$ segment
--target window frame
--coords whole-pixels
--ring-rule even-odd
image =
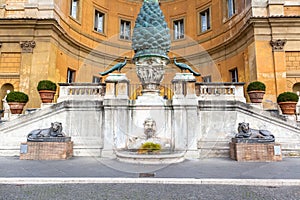
[[[199,26],[198,30],[199,34],[200,34],[210,31],[212,29],[212,25],[211,21],[212,23],[211,7],[209,6],[210,7],[205,7],[205,8],[200,10],[198,13],[198,26]],[[202,30],[202,21],[203,23],[202,17],[202,13],[206,13],[207,10],[208,13],[207,18],[206,22],[207,20],[206,26],[207,26],[206,30]]]
[[[237,67],[234,68],[229,70],[230,74],[231,83],[232,82],[236,83],[239,82],[238,69]],[[235,80],[237,81],[232,81]]]
[[[71,83],[75,82],[76,78],[76,70],[69,68],[67,70],[67,83]]]
[[[132,37],[132,21],[127,19],[120,18],[119,23],[119,39],[121,40],[130,41]],[[126,27],[126,23],[128,23],[129,21],[129,36],[127,39],[125,33],[127,25]],[[123,35],[120,33],[122,33],[121,29],[122,31],[122,26],[123,26],[122,22],[126,22],[125,25],[125,30]]]
[[[92,79],[92,83],[101,83],[102,79],[101,77],[97,76],[93,76]],[[96,82],[96,80],[97,80],[97,81]],[[99,80],[99,81],[98,82],[98,80]]]
[[[211,83],[212,81],[212,76],[210,75],[206,75],[208,76],[203,76],[202,79],[204,83]]]
[[[181,40],[185,39],[186,31],[185,22],[185,18],[183,17],[180,18],[172,20],[172,25],[173,35],[172,39],[178,41],[176,40]],[[176,39],[175,31],[176,33],[175,28],[175,23],[180,21],[181,21],[182,21],[183,27],[183,34],[181,35],[177,38]]]
[[[237,12],[236,7],[236,0],[226,0],[226,18],[229,19],[233,17],[235,15],[236,15]],[[231,5],[228,4],[231,2]]]
[[[70,7],[69,12],[69,16],[74,20],[78,21],[78,23],[81,19],[81,2],[83,1],[79,0],[70,0],[70,5],[69,3]],[[76,16],[74,16],[73,9],[73,4],[74,2],[78,2],[76,8]]]
[[[106,12],[103,11],[103,10],[96,8],[94,9],[93,22],[93,31],[99,34],[105,35],[106,33]],[[99,25],[98,23],[96,28],[96,14],[98,13],[102,14],[103,17],[102,22],[102,32],[98,31],[98,25]]]

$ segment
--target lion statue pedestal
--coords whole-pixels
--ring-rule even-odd
[[[233,138],[230,144],[230,157],[235,160],[240,161],[261,161],[259,162],[282,161],[281,144],[275,143],[275,139],[274,135],[270,132],[266,130],[257,130],[249,128],[249,123],[243,123],[239,123],[238,130],[238,134]]]
[[[26,143],[21,143],[20,156],[20,160],[63,160],[71,158],[73,154],[73,142],[71,141],[71,137],[66,137],[62,130],[62,123],[58,122],[51,123],[51,128],[41,129],[37,129],[32,131],[28,134]]]

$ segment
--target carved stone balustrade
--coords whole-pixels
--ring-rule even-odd
[[[103,100],[103,98],[105,94],[105,84],[101,83],[59,83],[60,89],[59,97],[57,101],[58,103],[63,101],[70,100]]]
[[[240,101],[246,103],[246,100],[244,96],[244,88],[243,90],[244,83],[234,83],[228,82],[230,83],[196,83],[196,94],[200,100],[223,100]]]

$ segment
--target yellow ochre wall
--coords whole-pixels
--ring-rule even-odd
[[[27,93],[30,99],[26,108],[38,108],[41,102],[36,87],[39,80],[48,79],[57,83],[66,82],[68,68],[76,71],[75,82],[91,82],[93,76],[100,77],[99,72],[105,71],[118,62],[122,62],[125,56],[131,58],[135,55],[131,48],[131,41],[119,39],[119,29],[120,20],[123,19],[131,22],[131,30],[133,30],[134,22],[142,4],[140,0],[80,0],[80,16],[78,20],[74,19],[70,16],[70,0],[54,0],[54,5],[50,6],[43,0],[39,0],[40,4],[25,7],[29,0],[18,1],[0,0],[6,7],[0,7],[0,46],[1,59],[9,53],[20,55],[19,64],[13,64],[19,56],[5,59],[12,59],[11,66],[7,67],[6,63],[0,66],[0,74],[1,100],[4,96],[7,84],[13,85],[14,90],[19,90]],[[231,82],[230,70],[237,67],[239,82],[246,82],[245,87],[252,81],[258,80],[264,82],[267,87],[265,100],[276,102],[276,96],[283,91],[293,91],[293,87],[300,79],[300,63],[292,60],[299,58],[300,46],[300,6],[285,4],[279,5],[257,6],[250,0],[236,1],[236,14],[229,19],[226,14],[226,0],[161,0],[160,5],[173,37],[173,20],[184,19],[185,29],[185,38],[178,40],[172,38],[171,49],[169,53],[170,63],[167,67],[163,83],[169,85],[176,72],[181,71],[173,65],[173,57],[177,57],[180,62],[186,63],[204,76],[211,76],[213,82]],[[211,29],[201,34],[199,12],[208,8],[210,9]],[[104,28],[104,35],[93,30],[95,8],[105,14]],[[134,85],[139,83],[134,65],[130,59],[123,71]],[[286,43],[281,51],[273,51],[270,40],[285,39]],[[32,52],[25,52],[19,45],[24,41],[35,41],[36,46],[32,48]],[[203,81],[200,76],[196,81]],[[102,77],[103,82],[106,77]]]

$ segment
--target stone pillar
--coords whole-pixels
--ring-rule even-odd
[[[121,148],[125,148],[125,140],[128,128],[128,104],[129,100],[128,95],[129,82],[125,74],[110,73],[105,81],[106,83],[106,92],[104,98],[104,122],[102,131],[103,135],[104,147],[102,151],[102,156],[104,157],[109,156],[113,156],[116,149]]]
[[[106,88],[105,99],[116,99],[114,98],[123,99],[128,99],[129,80],[127,78],[125,74],[117,74],[111,73],[113,74],[109,74],[105,81],[106,83]]]
[[[33,50],[36,46],[36,42],[34,41],[22,41],[24,42],[20,42],[21,52],[21,57],[20,82],[19,91],[21,91],[31,96],[32,94],[30,90],[30,86],[31,86],[30,82],[32,77],[31,69],[32,69]],[[32,103],[33,102],[29,101],[26,106],[28,106],[30,107]]]
[[[173,78],[172,82],[174,86],[174,94],[173,98],[184,98],[182,97],[189,98],[196,98],[195,84],[196,80],[192,73],[176,73],[175,77]]]
[[[282,86],[286,86],[286,68],[284,46],[286,42],[286,40],[282,40],[278,39],[279,40],[271,40],[270,43],[271,47],[272,45],[274,64],[274,68],[275,86],[276,96],[277,96],[281,93],[286,91],[286,87],[282,87]]]
[[[197,139],[197,134],[199,130],[197,127],[199,124],[199,120],[197,114],[197,108],[198,104],[197,97],[195,91],[195,84],[196,80],[192,73],[176,73],[175,77],[173,78],[172,82],[174,86],[173,107],[173,117],[172,115],[174,138],[174,146],[176,151],[184,150],[186,153],[185,157],[190,158],[198,158]]]

